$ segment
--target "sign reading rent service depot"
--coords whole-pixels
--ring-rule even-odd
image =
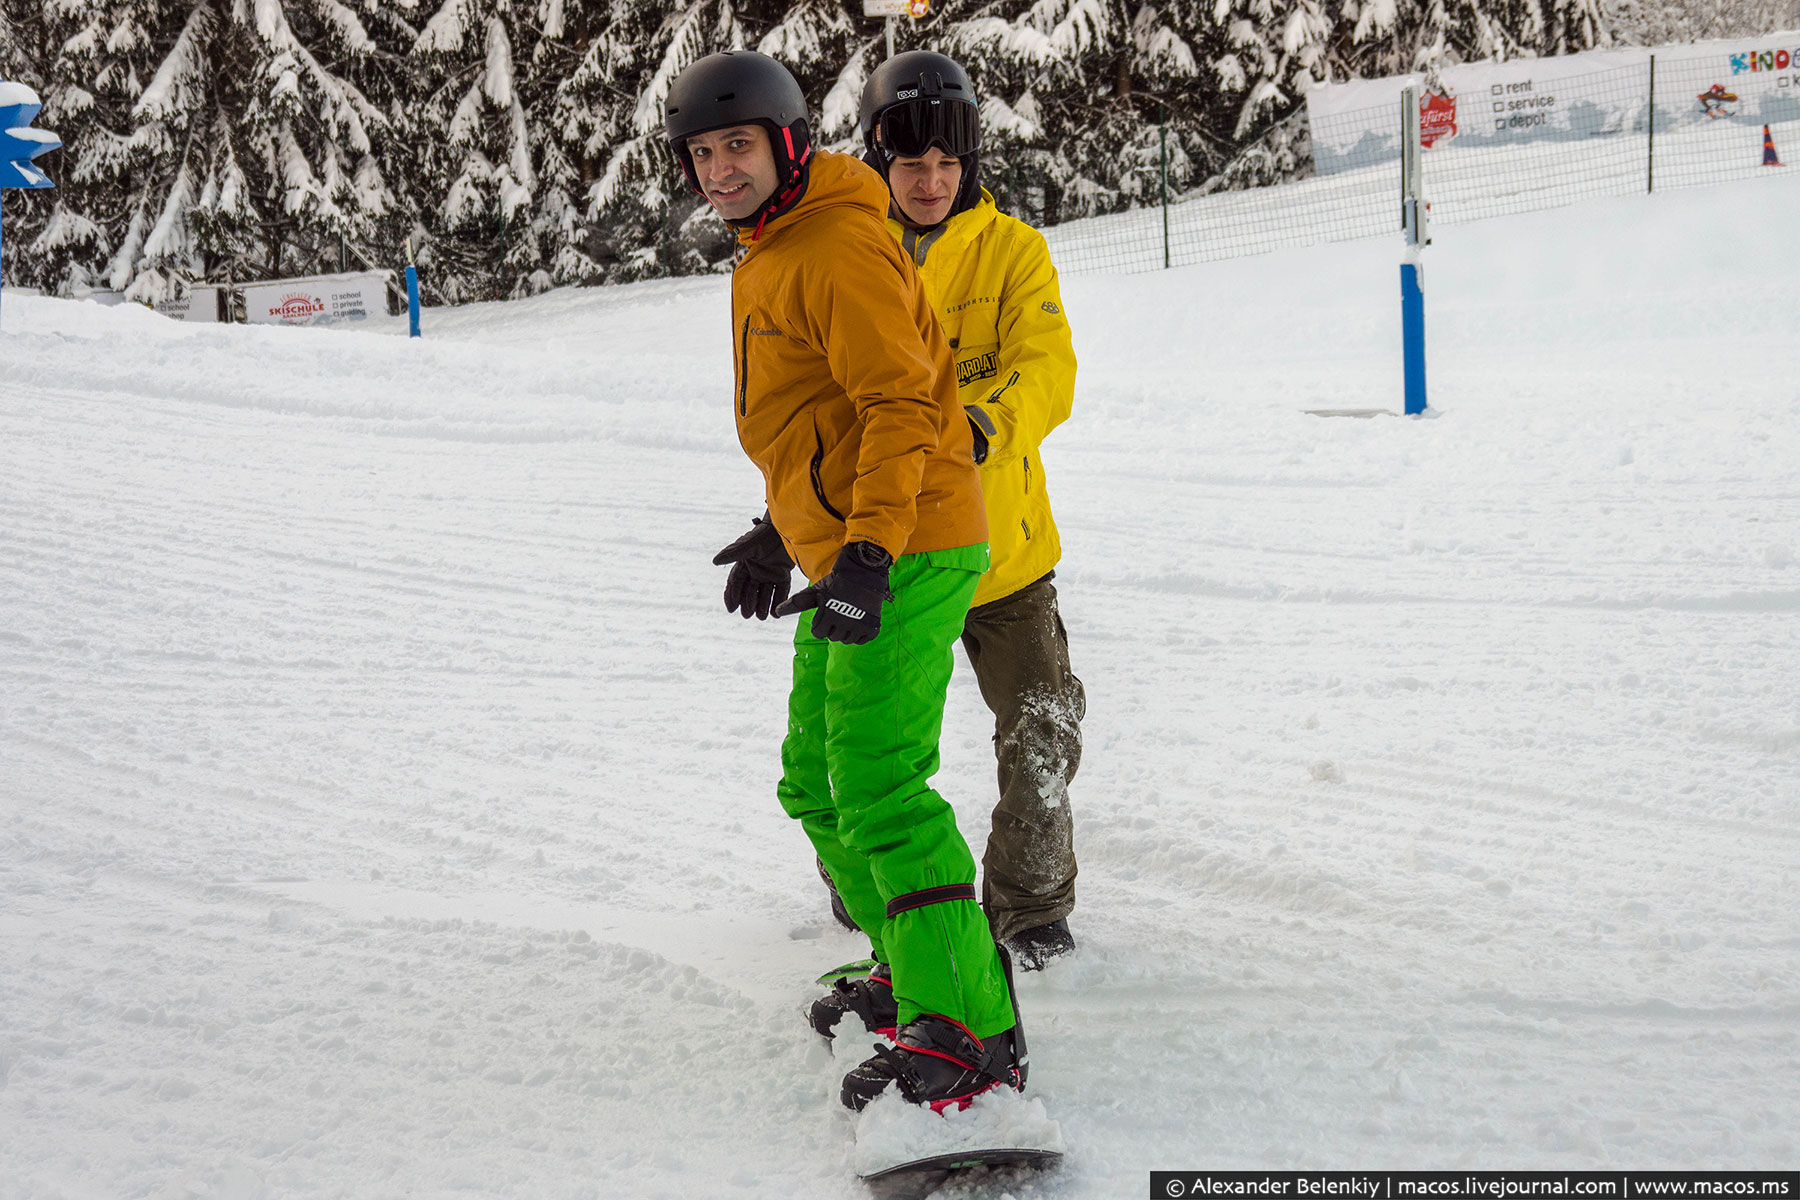
[[[1327,174],[1390,162],[1399,156],[1399,101],[1406,85],[1421,85],[1421,141],[1427,149],[1509,146],[1541,141],[1565,141],[1649,130],[1650,58],[1654,55],[1657,135],[1714,121],[1755,128],[1800,121],[1800,32],[1739,41],[1722,40],[1681,46],[1585,52],[1561,57],[1464,64],[1442,69],[1440,92],[1416,74],[1313,88],[1307,99],[1316,171]]]
[[[323,326],[345,321],[358,321],[388,314],[387,300],[388,272],[363,272],[272,281],[242,287],[248,323],[297,326]]]

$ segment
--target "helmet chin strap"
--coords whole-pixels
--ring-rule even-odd
[[[767,220],[779,215],[804,193],[807,181],[806,174],[812,151],[811,140],[809,136],[805,149],[796,156],[791,128],[784,127],[780,131],[787,153],[787,161],[794,164],[785,185],[779,186],[771,200],[763,206],[756,218],[751,241],[759,240]],[[735,228],[750,228],[750,217],[727,221]]]

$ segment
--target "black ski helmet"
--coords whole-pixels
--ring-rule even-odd
[[[685,142],[690,135],[734,125],[755,124],[768,129],[777,169],[778,188],[758,219],[765,219],[798,197],[804,186],[805,169],[812,152],[805,96],[791,73],[777,60],[753,51],[731,50],[710,54],[693,62],[674,80],[665,102],[665,138],[692,190],[704,196]]]
[[[979,109],[974,85],[963,67],[948,56],[930,51],[905,51],[883,62],[870,74],[861,94],[859,125],[865,149],[864,159],[886,179],[893,159],[923,153],[933,144],[960,160],[964,171],[947,218],[975,206],[981,196],[978,175],[980,139]],[[895,134],[904,129],[912,144],[896,144]]]

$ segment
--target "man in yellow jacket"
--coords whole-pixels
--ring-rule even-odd
[[[738,231],[741,249],[732,284],[735,415],[740,442],[765,477],[767,516],[714,560],[731,566],[725,606],[751,617],[799,615],[779,799],[803,828],[858,925],[868,933],[878,968],[866,979],[842,982],[810,1009],[810,1020],[826,1037],[849,1014],[897,1041],[844,1076],[842,1101],[855,1110],[894,1085],[912,1103],[961,1107],[992,1087],[1024,1087],[1027,1059],[1007,962],[977,904],[974,861],[946,801],[932,787],[954,641],[987,563],[985,519],[969,426],[960,406],[951,354],[913,266],[884,229],[887,191],[875,173],[853,157],[812,151],[801,89],[782,65],[761,54],[730,50],[697,60],[676,79],[665,102],[665,134],[690,184]],[[794,561],[813,583],[784,599]]]
[[[872,73],[861,95],[860,121],[867,161],[885,176],[892,196],[889,230],[916,265],[954,353],[960,396],[971,425],[988,517],[991,565],[977,589],[961,638],[993,715],[1000,791],[984,858],[983,897],[995,934],[1011,947],[1021,968],[1034,970],[1075,945],[1066,920],[1074,905],[1075,864],[1068,786],[1079,766],[1085,694],[1070,665],[1067,637],[1051,580],[1061,552],[1039,453],[1040,443],[1070,415],[1077,363],[1054,269],[1042,234],[1000,211],[978,181],[979,117],[972,81],[957,62],[941,54],[911,50],[888,60]]]

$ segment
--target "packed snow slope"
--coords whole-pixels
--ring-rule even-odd
[[[834,1094],[866,1038],[831,1054],[799,1020],[815,974],[863,949],[830,924],[806,844],[773,799],[791,628],[726,615],[711,558],[763,505],[731,427],[727,280],[701,278],[426,313],[426,333],[181,326],[146,311],[8,297],[0,369],[0,1197],[192,1200],[327,1197],[855,1197],[853,1126]],[[1397,238],[1065,286],[1082,362],[1077,410],[1044,454],[1067,550],[1057,581],[1089,707],[1077,805],[1080,951],[1022,984],[1039,1100],[1070,1148],[1061,1172],[1005,1183],[1014,1198],[1140,1195],[1152,1167],[1793,1166],[1800,1158],[1800,342],[1800,180],[1775,179],[1445,228],[1426,255],[1434,419],[1322,419],[1305,409],[1399,407]],[[959,668],[938,781],[979,849],[994,786],[988,713]]]

